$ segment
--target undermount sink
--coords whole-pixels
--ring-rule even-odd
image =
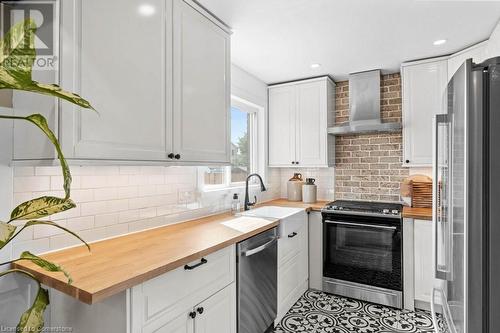
[[[283,219],[287,217],[298,213],[305,210],[301,208],[281,207],[277,206],[265,206],[261,207],[242,212],[241,214],[242,216],[263,217],[274,218],[279,219]]]

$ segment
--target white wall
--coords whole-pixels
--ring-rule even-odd
[[[488,42],[486,53],[486,58],[492,58],[490,57],[500,56],[500,22],[499,22],[494,30],[491,35]]]

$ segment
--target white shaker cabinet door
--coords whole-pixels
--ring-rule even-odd
[[[169,322],[159,327],[155,328],[149,327],[147,326],[142,329],[142,333],[194,333],[193,319],[190,317],[188,312],[186,312],[173,319]]]
[[[328,164],[327,157],[327,88],[328,80],[314,82],[297,85],[297,117],[296,162],[301,166],[306,166],[313,167],[324,166]]]
[[[271,87],[269,91],[269,165],[273,167],[288,166],[295,165],[296,155],[296,86],[290,85],[291,86]]]
[[[62,142],[68,158],[89,159],[140,160],[166,160],[166,154],[171,151],[171,132],[166,130],[171,127],[171,46],[172,8],[166,0],[149,0],[147,12],[138,1],[102,0],[66,0],[62,2],[62,24],[61,29],[62,43],[62,86],[69,90],[75,91],[91,102],[99,114],[86,110],[81,110],[66,102],[62,102],[63,107],[61,133]]]
[[[196,312],[195,325],[195,333],[236,333],[236,293],[235,282],[224,289],[220,291],[195,307],[194,311]]]
[[[433,116],[437,114],[446,113],[446,106],[447,69],[447,59],[442,59],[403,65],[402,70],[403,88],[403,161],[405,166],[432,166],[432,130]]]
[[[229,34],[189,4],[181,0],[174,0],[174,125],[173,129],[174,139],[174,153],[179,155],[179,161],[230,163],[230,38]]]

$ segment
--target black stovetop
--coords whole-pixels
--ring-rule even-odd
[[[377,214],[387,214],[396,215],[401,213],[402,209],[402,205],[398,203],[382,202],[361,201],[341,200],[336,200],[327,204],[324,209],[325,211],[342,212],[344,213],[351,212],[372,213]]]

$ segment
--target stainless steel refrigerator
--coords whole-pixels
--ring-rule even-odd
[[[433,288],[431,306],[435,323],[436,319],[435,311],[441,310],[450,333],[500,333],[500,57],[490,59],[480,64],[474,64],[470,59],[464,63],[449,82],[446,94],[448,105],[447,114],[437,115],[434,120],[433,197],[433,245],[435,278],[443,280],[443,288]]]

